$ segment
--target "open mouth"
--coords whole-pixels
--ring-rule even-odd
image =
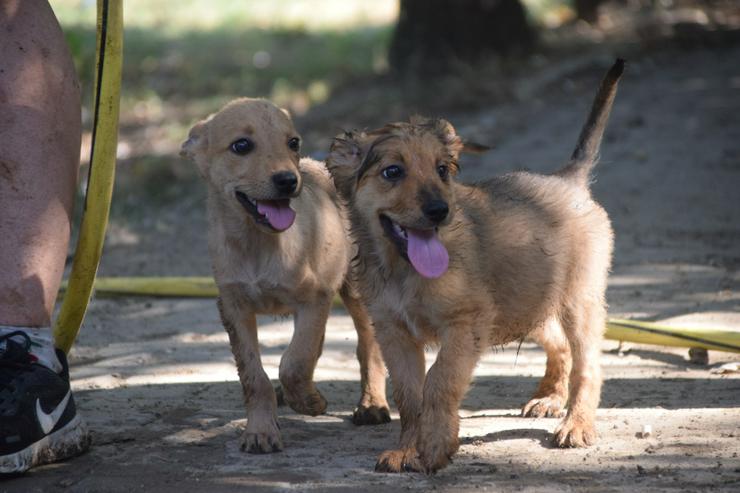
[[[408,235],[405,229],[390,219],[388,216],[381,214],[379,217],[381,224],[386,235],[397,247],[401,256],[408,261]]]
[[[438,228],[424,229],[415,229],[402,226],[382,213],[379,218],[385,234],[397,247],[401,256],[412,264],[416,271],[425,278],[438,278],[447,271],[449,264],[449,256],[447,250],[438,237]]]
[[[293,223],[295,219],[296,213],[290,206],[290,199],[260,200],[256,200],[251,198],[241,191],[236,191],[235,195],[237,199],[244,208],[254,219],[258,224],[263,225],[278,233],[287,230]]]

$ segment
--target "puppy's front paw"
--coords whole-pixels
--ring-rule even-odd
[[[249,422],[242,438],[241,450],[248,453],[259,454],[279,452],[283,449],[283,443],[275,421],[270,424],[262,426],[256,424],[251,426]]]
[[[445,467],[451,462],[451,458],[457,451],[459,447],[458,431],[459,427],[459,419],[456,413],[424,411],[421,415],[421,424],[416,443],[419,456],[427,474],[432,474]]]
[[[596,441],[596,433],[592,422],[581,417],[567,416],[554,432],[553,439],[553,444],[561,448],[586,447],[593,445]]]
[[[524,417],[532,417],[536,418],[545,417],[561,417],[564,413],[563,409],[565,400],[562,396],[555,394],[550,394],[552,395],[531,399],[523,408],[521,414]]]
[[[457,438],[449,440],[441,434],[435,433],[431,433],[425,436],[421,435],[417,445],[420,459],[424,467],[424,471],[428,474],[433,474],[445,467],[451,462],[452,457],[459,447],[459,442]]]
[[[424,472],[424,467],[419,458],[415,449],[411,448],[407,449],[387,450],[379,455],[375,468],[376,472],[392,473],[411,472]]]
[[[327,406],[327,401],[319,391],[314,388],[300,393],[296,392],[289,393],[286,388],[283,388],[283,395],[286,402],[292,409],[298,413],[312,416],[316,416],[325,413]]]
[[[391,421],[390,412],[389,408],[386,406],[369,406],[359,405],[353,412],[352,420],[353,424],[360,426],[361,425],[374,425],[387,423]]]

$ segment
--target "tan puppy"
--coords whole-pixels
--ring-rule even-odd
[[[313,383],[313,373],[322,348],[326,323],[334,296],[339,291],[354,321],[359,341],[357,352],[361,367],[362,395],[353,417],[355,424],[373,424],[390,421],[385,394],[385,370],[368,316],[348,278],[353,250],[346,231],[348,226],[329,175],[322,163],[299,157],[300,139],[288,115],[267,100],[239,99],[228,104],[219,112],[193,126],[181,152],[196,162],[208,188],[209,243],[215,279],[219,289],[218,304],[224,327],[228,333],[245,397],[248,422],[244,435],[243,449],[256,454],[281,450],[283,446],[276,419],[276,395],[260,361],[256,320],[256,314],[295,315],[294,336],[281,361],[279,375],[285,401],[297,412],[312,415],[324,413],[327,403]]]
[[[433,472],[445,466],[458,448],[458,409],[480,355],[486,348],[530,337],[541,340],[548,354],[547,372],[538,391],[522,412],[535,416],[558,414],[568,399],[568,413],[554,434],[554,442],[561,447],[587,446],[595,441],[594,418],[600,395],[600,343],[605,324],[605,290],[614,239],[607,214],[592,198],[587,185],[623,67],[621,59],[606,76],[570,164],[553,176],[518,172],[495,178],[477,185],[465,185],[454,182],[459,154],[465,146],[447,121],[412,119],[410,123],[395,123],[368,133],[348,133],[335,139],[327,164],[341,194],[349,203],[353,233],[359,246],[360,282],[391,377],[402,426],[399,449],[382,453],[375,469],[393,472],[412,470]],[[425,377],[424,345],[438,343],[438,357]]]

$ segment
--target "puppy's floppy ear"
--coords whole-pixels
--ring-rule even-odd
[[[206,175],[207,161],[205,158],[205,153],[208,147],[208,122],[209,119],[203,120],[195,124],[190,131],[187,139],[181,146],[180,155],[195,162],[202,176]]]
[[[208,138],[207,133],[207,128],[208,118],[197,123],[190,129],[187,140],[182,143],[180,152],[180,156],[190,159],[195,160],[198,154],[204,151],[207,147],[207,142]]]
[[[367,134],[353,131],[345,131],[333,139],[329,155],[326,162],[328,169],[334,180],[336,187],[340,194],[346,198],[351,196],[356,180],[356,175],[364,156],[363,146],[367,138]]]
[[[471,154],[482,154],[490,150],[494,146],[490,146],[469,141],[463,139],[463,146],[461,152]]]

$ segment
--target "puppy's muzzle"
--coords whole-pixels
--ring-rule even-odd
[[[446,219],[449,213],[449,208],[448,203],[442,200],[435,199],[426,202],[422,207],[422,212],[426,218],[435,224],[439,224]]]
[[[298,178],[295,173],[288,171],[282,171],[284,172],[279,172],[272,175],[271,179],[276,189],[281,196],[289,197],[294,195],[298,187]]]

